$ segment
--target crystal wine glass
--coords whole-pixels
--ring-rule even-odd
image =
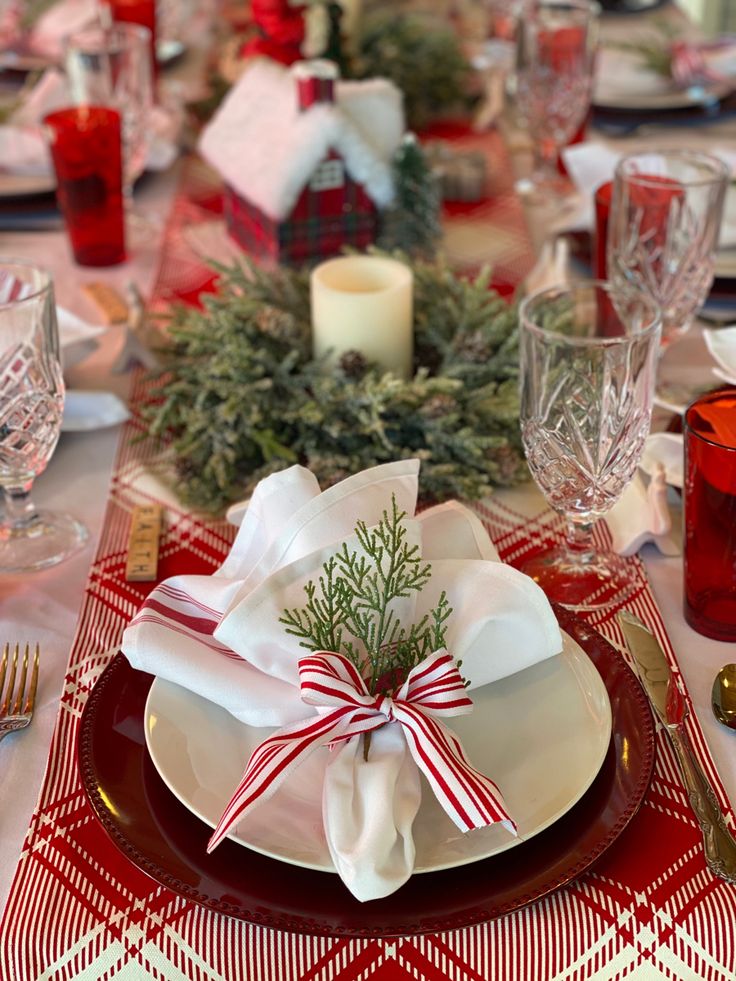
[[[569,192],[571,183],[558,173],[557,164],[560,149],[568,143],[580,127],[588,111],[592,92],[599,6],[591,0],[539,0],[529,17],[522,18],[518,32],[516,69],[512,79],[517,110],[525,120],[534,144],[535,166],[532,175],[517,182],[517,191],[531,200],[542,203]]]
[[[588,610],[609,606],[628,592],[632,578],[626,563],[615,554],[597,551],[592,542],[592,525],[615,504],[635,472],[650,425],[661,320],[658,308],[651,298],[595,280],[571,286],[550,288],[527,297],[520,307],[521,419],[522,439],[530,471],[551,507],[564,516],[567,524],[565,542],[531,556],[520,568],[540,584],[551,600],[575,609]]]
[[[58,563],[78,549],[88,536],[85,527],[71,515],[36,510],[29,498],[33,481],[45,468],[55,448],[59,435],[63,409],[64,389],[59,358],[59,344],[52,282],[46,271],[16,259],[0,259],[0,484],[4,493],[4,512],[0,526],[0,571],[15,573],[43,568]]]
[[[135,214],[132,193],[133,184],[144,170],[152,138],[151,119],[153,100],[150,55],[150,33],[147,28],[136,24],[116,23],[109,26],[94,25],[69,35],[65,40],[65,66],[73,101],[77,104],[112,106],[120,112],[122,121],[123,189],[129,223],[145,230],[146,219]]]
[[[632,154],[621,159],[616,169],[608,227],[607,254],[607,276],[614,284],[636,289],[653,298],[661,308],[663,321],[662,342],[665,346],[686,331],[706,298],[713,280],[715,258],[726,191],[730,177],[726,164],[711,155],[694,151],[670,150]]]

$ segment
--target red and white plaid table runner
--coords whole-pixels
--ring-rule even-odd
[[[141,427],[135,416],[124,431],[113,477],[104,529],[84,597],[47,770],[0,929],[0,980],[5,981],[147,981],[359,981],[409,978],[421,981],[536,981],[646,979],[732,981],[736,976],[736,889],[713,876],[705,866],[701,838],[667,740],[658,733],[656,772],[642,807],[618,841],[585,876],[534,905],[494,921],[452,933],[389,940],[327,939],[279,933],[219,915],[178,897],[132,866],[110,843],[87,803],[76,767],[76,744],[80,716],[88,695],[149,587],[124,581],[129,514],[134,505],[164,498],[169,518],[161,549],[160,576],[209,571],[224,558],[235,530],[178,509],[156,478],[158,462],[151,444],[133,442]],[[217,216],[216,196],[196,168],[173,218],[157,291],[157,300],[193,296],[213,279],[192,254],[180,234],[187,223]],[[561,529],[549,511],[530,521],[492,500],[475,507],[505,559],[512,560]],[[638,560],[633,560],[639,587],[625,604],[651,626],[672,657],[660,616]],[[697,723],[691,715],[690,734],[733,826],[734,820]],[[497,204],[508,234],[524,240],[521,216],[508,194]],[[624,642],[609,610],[588,619],[618,645]],[[134,409],[146,393],[140,376],[134,386]],[[527,266],[531,258],[520,250],[517,268]]]

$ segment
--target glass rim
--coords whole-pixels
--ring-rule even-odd
[[[725,452],[736,453],[736,443],[729,445],[717,441],[693,428],[688,421],[688,417],[691,409],[695,408],[699,404],[711,400],[715,396],[722,396],[729,395],[732,399],[736,393],[733,388],[722,388],[699,396],[689,403],[682,415],[683,434],[686,436],[692,436],[714,448]]]
[[[44,266],[26,259],[4,255],[0,255],[0,271],[12,266],[32,270],[41,274],[44,278],[45,282],[33,290],[30,294],[18,299],[6,301],[0,301],[0,310],[18,306],[37,298],[53,289],[53,279],[48,269]]]
[[[587,12],[593,15],[600,15],[601,11],[600,3],[596,0],[538,0],[537,9],[548,7],[568,8],[580,12]]]
[[[83,115],[89,118],[92,113],[99,118],[105,117],[108,122],[112,120],[122,121],[121,111],[113,106],[96,103],[81,103],[77,105],[67,106],[49,113],[42,118],[42,125],[54,128],[59,121],[76,119]]]
[[[620,158],[615,167],[614,177],[616,182],[625,181],[647,187],[660,188],[663,175],[655,175],[648,173],[625,172],[627,165],[638,158],[657,156],[667,159],[678,159],[696,166],[705,166],[711,169],[711,174],[690,178],[671,178],[679,184],[689,187],[697,187],[726,182],[730,177],[730,172],[726,164],[719,157],[700,150],[669,148],[671,149],[643,150],[628,154]]]
[[[541,338],[559,338],[569,345],[582,348],[591,347],[613,347],[631,343],[635,339],[647,339],[651,335],[660,334],[663,320],[661,308],[651,297],[613,284],[607,280],[586,279],[571,284],[548,287],[526,296],[519,306],[519,329],[525,329]],[[626,299],[635,301],[643,305],[649,311],[650,319],[642,329],[636,332],[613,337],[573,337],[538,325],[527,319],[527,311],[533,301],[546,297],[560,296],[603,290],[609,297],[615,293]]]

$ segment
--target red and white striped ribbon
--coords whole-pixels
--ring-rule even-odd
[[[703,44],[695,44],[683,41],[674,41],[671,47],[671,76],[677,85],[684,88],[692,85],[722,82],[726,77],[721,73],[709,67],[704,56],[705,51],[713,50],[713,45]]]
[[[0,304],[8,304],[25,299],[33,293],[33,288],[31,284],[21,280],[8,270],[4,269],[0,269]]]
[[[267,800],[295,767],[318,747],[333,744],[392,723],[401,724],[413,759],[428,780],[438,800],[462,832],[501,822],[515,835],[516,827],[495,784],[471,765],[457,736],[437,719],[472,712],[472,704],[452,656],[444,649],[434,652],[412,670],[395,696],[370,694],[360,673],[345,656],[332,652],[316,652],[298,661],[302,696],[306,703],[331,710],[282,728],[253,751],[245,771],[208,844],[208,852],[213,850],[236,824],[262,801]]]

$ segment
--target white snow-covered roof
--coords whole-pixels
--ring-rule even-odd
[[[361,184],[380,209],[391,203],[394,194],[391,161],[404,133],[402,93],[387,79],[335,82],[336,104],[317,104],[302,112],[298,109],[297,84],[292,72],[267,59],[258,59],[237,81],[200,137],[199,150],[205,158],[237,192],[278,222],[288,216],[314,170],[332,148],[341,155],[351,178]]]

